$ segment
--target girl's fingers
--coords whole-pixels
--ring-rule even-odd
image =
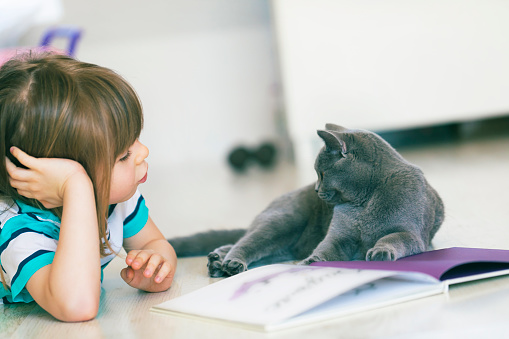
[[[140,251],[138,250],[133,250],[129,251],[126,257],[126,261],[125,259],[127,265],[131,266],[137,255]]]
[[[25,194],[31,193],[29,192],[33,193],[30,189],[29,185],[30,184],[25,181],[20,180],[16,180],[11,177],[9,181],[11,187],[12,187],[18,191],[18,193],[23,194],[21,195],[28,196]]]
[[[12,181],[14,178],[14,182],[20,184],[18,183],[23,182],[29,179],[30,174],[30,170],[25,169],[18,167],[10,161],[10,159],[6,157],[6,168],[8,173],[11,178],[11,184],[12,186]]]
[[[161,283],[168,275],[171,271],[171,264],[168,262],[164,262],[160,267],[154,279],[155,282],[157,283]]]
[[[131,251],[126,259],[126,263],[130,266],[135,270],[137,270],[141,268],[147,261],[150,257],[152,255],[144,251]],[[133,259],[129,260],[132,252],[136,252]]]
[[[13,179],[11,176],[9,179],[9,182],[11,186],[12,187],[16,189],[20,189],[23,183],[24,182],[19,180]]]
[[[29,173],[15,173],[10,177],[9,181],[10,185],[17,190],[21,195],[21,191],[28,192],[30,192],[32,196],[35,196],[40,191],[37,184],[33,184]],[[22,170],[25,171],[27,170]]]
[[[7,171],[11,177],[16,173],[19,168],[14,164],[11,161],[8,157],[5,157],[6,163],[6,167]]]
[[[133,280],[134,276],[134,271],[129,267],[127,267],[121,270],[121,276],[128,284]]]
[[[153,254],[148,261],[144,271],[144,276],[148,278],[151,277],[163,260],[162,256],[158,254]]]
[[[11,155],[12,154],[20,163],[29,168],[33,168],[34,162],[38,159],[31,156],[24,152],[20,149],[14,146],[10,148]]]
[[[126,262],[128,266],[130,266],[133,272],[139,270],[139,274],[141,274],[146,278],[153,278],[153,280],[156,284],[160,284],[168,278],[172,270],[171,264],[167,261],[161,255],[154,253],[150,251],[138,250],[133,250],[128,253],[126,258]],[[143,267],[143,271],[140,271]]]
[[[6,164],[6,168],[9,170],[10,169],[16,168],[16,167],[8,157],[5,157]]]

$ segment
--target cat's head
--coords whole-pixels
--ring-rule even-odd
[[[315,162],[315,168],[318,178],[315,189],[320,199],[328,203],[335,204],[348,201],[356,202],[368,193],[365,193],[373,188],[380,169],[380,149],[392,149],[385,141],[372,132],[360,130],[352,130],[333,124],[327,124],[325,130],[317,130],[318,136],[326,143],[318,155]]]

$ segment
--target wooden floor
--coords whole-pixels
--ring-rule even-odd
[[[122,258],[115,259],[106,269],[100,311],[96,320],[83,323],[69,324],[58,322],[35,304],[0,306],[0,338],[226,338],[349,338],[505,338],[509,332],[509,278],[498,278],[453,287],[448,296],[435,296],[289,331],[269,335],[218,324],[178,318],[149,312],[151,306],[187,293],[217,281],[207,276],[205,257],[180,259],[174,283],[168,292],[154,294],[143,293],[129,287],[120,279],[119,272],[123,265]],[[435,248],[459,246],[509,249],[509,135],[478,138],[465,138],[460,141],[401,149],[404,157],[421,167],[430,182],[442,196],[446,207],[446,220],[432,243]],[[282,164],[269,172],[254,169],[243,175],[232,174],[225,166],[189,167],[162,169],[151,168],[148,181],[143,188],[152,216],[167,237],[187,234],[211,228],[247,227],[251,219],[274,197],[303,184],[302,178],[291,165]]]

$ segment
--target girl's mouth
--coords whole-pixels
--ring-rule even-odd
[[[141,183],[141,184],[146,182],[148,175],[148,171],[143,178],[138,182]]]

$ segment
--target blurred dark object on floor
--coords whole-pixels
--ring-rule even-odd
[[[275,164],[276,160],[277,151],[276,147],[273,143],[269,142],[265,142],[256,148],[248,148],[244,146],[237,146],[229,153],[228,158],[228,162],[231,167],[236,171],[241,172],[245,170],[252,164],[257,164],[264,168],[271,168]]]
[[[376,132],[394,147],[399,149],[409,147],[425,146],[430,144],[456,142],[474,138],[486,138],[509,135],[509,116],[504,116],[493,118],[480,120],[476,121],[460,122],[418,128],[399,130]]]

